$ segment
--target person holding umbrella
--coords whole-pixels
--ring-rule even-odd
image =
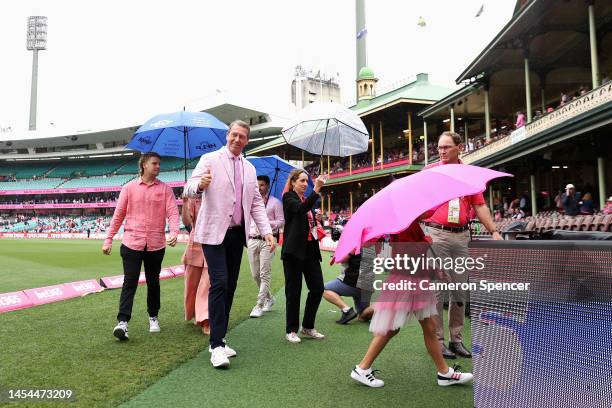
[[[102,248],[104,255],[110,255],[112,248],[112,240],[125,220],[123,240],[120,250],[123,261],[124,279],[120,297],[119,312],[117,316],[118,323],[112,334],[120,340],[128,340],[128,323],[131,317],[134,297],[137,289],[141,266],[144,263],[147,286],[147,308],[149,315],[149,332],[160,332],[158,317],[160,306],[160,290],[159,277],[166,244],[175,247],[179,230],[179,216],[175,198],[172,188],[157,179],[160,169],[160,155],[154,152],[142,154],[139,160],[139,177],[123,186],[118,199],[115,211]],[[170,237],[165,241],[166,219],[170,228]]]
[[[274,303],[274,298],[270,292],[271,272],[272,259],[274,258],[274,250],[269,247],[262,236],[255,222],[252,220],[249,232],[249,238],[247,246],[248,250],[248,255],[252,276],[259,290],[257,301],[249,316],[255,318],[261,317],[264,312],[270,311]],[[278,235],[279,229],[283,227],[284,223],[283,207],[281,201],[270,194],[270,180],[267,175],[257,176],[259,191],[264,200],[264,204],[269,222],[271,228],[274,236]]]
[[[326,337],[314,328],[315,318],[324,290],[324,285],[321,267],[321,258],[318,239],[320,239],[312,209],[319,198],[319,193],[326,180],[326,176],[320,176],[315,180],[313,192],[306,198],[305,194],[308,184],[308,173],[302,169],[296,169],[291,172],[286,184],[283,199],[283,209],[285,221],[284,238],[281,253],[285,278],[286,310],[286,339],[293,344],[302,341],[298,335],[298,331],[302,336],[314,339],[322,339]],[[309,290],[302,323],[302,330],[299,331],[299,320],[300,299],[302,284],[303,275]]]
[[[211,361],[214,368],[229,367],[229,357],[235,356],[237,352],[226,344],[225,340],[231,308],[239,274],[243,249],[248,239],[245,225],[250,227],[252,219],[272,251],[276,246],[267,217],[264,202],[258,189],[255,167],[242,157],[241,153],[249,140],[250,127],[245,121],[237,120],[230,124],[226,137],[226,146],[216,151],[203,155],[187,183],[185,189],[185,194],[189,197],[201,197],[202,203],[195,227],[195,242],[201,243],[208,268],[210,283],[209,300],[210,343]]]

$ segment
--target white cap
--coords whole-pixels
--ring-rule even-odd
[[[609,197],[608,197],[607,201],[612,201],[612,196],[611,196]]]
[[[566,187],[566,189],[574,188],[576,187],[572,184],[567,184]]]

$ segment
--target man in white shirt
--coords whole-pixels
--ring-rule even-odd
[[[251,312],[250,317],[255,318],[261,317],[263,312],[269,312],[274,302],[274,298],[270,292],[271,272],[271,264],[274,257],[274,250],[269,247],[266,243],[255,223],[251,222],[249,233],[248,248],[248,255],[250,266],[252,276],[259,290],[256,304]],[[257,178],[260,193],[264,200],[267,216],[274,236],[277,237],[280,229],[284,224],[284,219],[282,203],[276,198],[269,194],[270,184],[270,179],[266,176],[258,176]]]

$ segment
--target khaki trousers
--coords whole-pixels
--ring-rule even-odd
[[[463,342],[462,332],[464,323],[465,304],[469,299],[469,291],[455,290],[453,291],[439,291],[436,293],[437,301],[437,310],[438,314],[434,318],[436,326],[436,334],[440,342],[444,342],[443,307],[445,299],[449,302],[448,324],[451,342]],[[443,258],[452,257],[450,258],[468,257],[469,230],[457,233],[424,226],[424,233],[433,239],[433,250],[436,257]],[[451,269],[445,271],[450,281],[456,283],[467,283],[469,278],[468,272],[458,273]]]

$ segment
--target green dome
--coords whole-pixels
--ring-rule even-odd
[[[360,79],[375,79],[375,77],[374,73],[372,69],[368,67],[362,67],[359,72],[358,77]]]

